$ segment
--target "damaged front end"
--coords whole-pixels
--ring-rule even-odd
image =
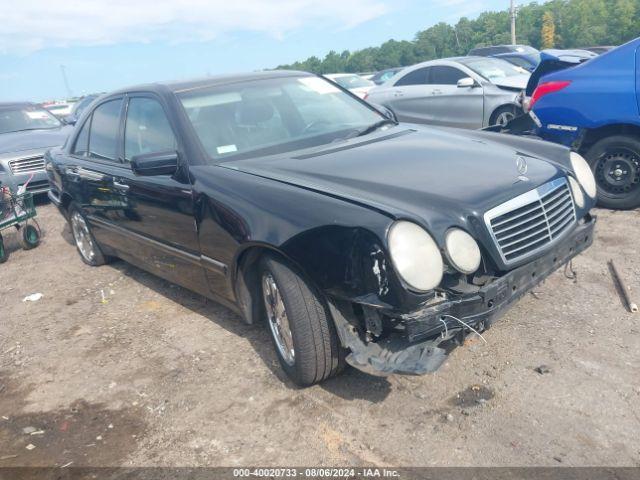
[[[574,230],[542,256],[511,270],[487,276],[480,282],[443,283],[432,298],[412,311],[403,311],[393,308],[381,301],[377,295],[370,295],[349,299],[332,297],[329,306],[342,344],[351,351],[346,360],[352,366],[373,375],[406,374],[419,375],[435,371],[442,365],[450,351],[462,344],[469,334],[482,333],[512,304],[557,270],[590,246],[592,242],[595,219],[588,214],[577,223]]]

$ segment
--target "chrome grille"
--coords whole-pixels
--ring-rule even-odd
[[[37,156],[34,156],[17,159],[9,161],[9,166],[13,174],[16,174],[32,172],[44,170],[44,158],[41,154]]]
[[[507,265],[533,255],[560,237],[576,222],[576,216],[572,195],[566,178],[559,178],[540,187],[517,197],[485,213],[485,221],[497,246],[503,261]]]

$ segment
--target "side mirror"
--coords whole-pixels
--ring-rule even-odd
[[[457,86],[459,88],[473,88],[477,86],[476,82],[473,78],[469,77],[466,77],[459,80],[458,79]]]
[[[388,107],[383,105],[371,103],[371,105],[383,115],[390,120],[396,123],[398,123],[398,121],[396,115],[394,111]]]
[[[132,157],[130,163],[132,171],[137,175],[144,176],[174,175],[178,168],[178,153],[174,151],[172,152],[165,152],[145,154],[136,155]]]

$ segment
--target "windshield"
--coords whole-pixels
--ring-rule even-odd
[[[374,85],[374,83],[361,77],[357,75],[343,75],[345,76],[328,77],[332,80],[344,88],[349,89],[365,87],[369,87]]]
[[[319,77],[307,76],[303,77],[283,77],[234,83],[179,92],[178,96],[202,144],[209,156],[216,159],[245,158],[281,153],[326,144],[364,132],[369,127],[386,119],[381,114],[340,90],[329,82]]]
[[[0,107],[0,134],[5,133],[29,130],[59,128],[61,125],[60,121],[44,109],[36,106],[26,105],[25,106],[5,107]]]
[[[459,62],[466,66],[487,80],[491,81],[508,77],[518,76],[524,74],[522,69],[504,60],[493,58],[464,58],[459,60]]]

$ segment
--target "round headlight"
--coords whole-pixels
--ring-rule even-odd
[[[575,203],[579,208],[583,208],[585,205],[585,200],[584,195],[580,186],[576,180],[572,177],[568,177],[569,182]]]
[[[589,165],[583,157],[577,153],[571,151],[570,158],[572,167],[578,181],[588,196],[595,199],[597,194],[596,183],[593,173]]]
[[[411,222],[405,221],[399,221],[392,225],[388,235],[389,249],[392,261],[398,273],[407,284],[414,289],[421,291],[427,291],[436,287],[440,284],[443,274],[443,261],[438,246],[430,235],[421,227]]]
[[[448,259],[454,268],[465,274],[470,274],[474,272],[479,268],[481,261],[481,253],[478,245],[474,238],[466,232],[457,228],[452,228],[446,233],[445,242],[446,252]]]

